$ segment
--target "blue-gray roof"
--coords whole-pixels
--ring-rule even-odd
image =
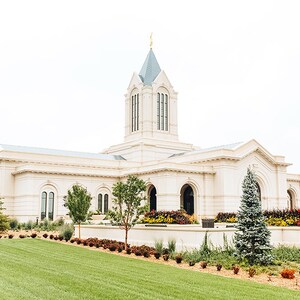
[[[152,49],[150,49],[145,61],[139,74],[140,77],[142,81],[145,85],[151,85],[161,70],[156,58]]]
[[[75,151],[71,151],[52,149],[34,147],[20,146],[12,145],[0,144],[0,151],[4,150],[16,152],[21,152],[38,154],[55,155],[74,157],[87,158],[91,158],[109,160],[125,160],[122,156],[118,155],[103,154],[97,153],[79,152]]]

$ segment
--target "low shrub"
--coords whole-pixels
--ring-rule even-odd
[[[54,239],[54,235],[52,234],[51,233],[49,237],[51,240]]]
[[[37,234],[36,233],[32,233],[30,236],[32,237],[30,238],[36,238],[37,236]]]
[[[72,238],[74,232],[74,228],[73,225],[69,224],[64,224],[64,225],[60,227],[60,235],[63,236],[63,240],[64,238],[67,242],[68,241]]]
[[[176,263],[179,264],[181,263],[183,258],[182,255],[176,255],[175,258]]]
[[[126,253],[129,255],[132,253],[131,248],[127,248]]]
[[[48,236],[47,232],[46,234],[45,232],[43,235],[44,238],[47,238]]]
[[[118,253],[121,253],[123,250],[123,248],[119,246],[117,249]]]
[[[108,249],[113,252],[114,251],[115,251],[117,247],[116,246],[115,244],[110,244],[112,245],[109,245]]]
[[[89,247],[94,247],[94,243],[93,242],[89,242]]]
[[[140,250],[136,250],[135,253],[136,256],[142,256],[142,252]]]
[[[217,271],[221,271],[222,267],[222,264],[218,264],[216,265]]]
[[[163,257],[164,261],[168,261],[169,259],[169,254],[163,254]]]
[[[11,230],[15,230],[18,229],[18,225],[19,223],[17,219],[14,218],[9,220],[9,225]]]
[[[195,261],[194,260],[190,260],[192,261],[189,261],[189,266],[194,266],[195,265]]]
[[[158,259],[161,257],[161,253],[157,252],[155,252],[154,255],[155,258]]]
[[[235,264],[232,268],[234,274],[237,275],[239,273],[240,269],[240,267],[236,265]]]
[[[294,279],[295,277],[295,270],[291,269],[283,269],[280,273],[280,274],[282,277],[283,278],[290,279]]]
[[[201,261],[200,264],[201,268],[204,269],[207,267],[208,263],[205,261]]]
[[[13,234],[9,234],[8,237],[10,239],[11,239],[15,236]]]
[[[25,235],[21,234],[20,233],[19,238],[21,238],[22,239],[26,237]]]
[[[254,276],[256,273],[256,269],[252,267],[251,266],[248,270],[249,277],[252,277],[250,278],[254,277]]]
[[[150,257],[150,253],[148,251],[144,251],[143,255],[145,258],[149,258]]]

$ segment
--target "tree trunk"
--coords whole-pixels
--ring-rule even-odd
[[[125,251],[127,251],[127,247],[128,233],[128,228],[126,225],[125,230]]]
[[[79,239],[81,239],[80,226],[80,221],[78,224],[78,233]]]

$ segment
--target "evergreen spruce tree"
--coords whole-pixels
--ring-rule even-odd
[[[255,173],[248,167],[247,174],[244,179],[242,187],[243,191],[240,208],[237,215],[238,219],[237,226],[236,225],[237,231],[235,234],[236,255],[241,259],[246,259],[250,265],[256,264],[265,265],[270,264],[272,260],[270,240],[270,232],[267,228],[262,211],[258,191],[256,177]]]

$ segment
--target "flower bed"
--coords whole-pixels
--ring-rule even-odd
[[[300,209],[296,209],[290,210],[287,209],[283,210],[266,210],[262,212],[265,217],[267,225],[272,226],[300,226]],[[237,214],[235,213],[226,213],[220,212],[215,218],[215,222],[222,222],[233,223],[237,222]]]
[[[141,222],[143,223],[152,224],[191,224],[196,223],[196,219],[195,219],[194,215],[188,215],[184,210],[180,210],[174,211],[175,210],[169,211],[155,211],[153,210],[150,212],[145,213],[144,217]]]

